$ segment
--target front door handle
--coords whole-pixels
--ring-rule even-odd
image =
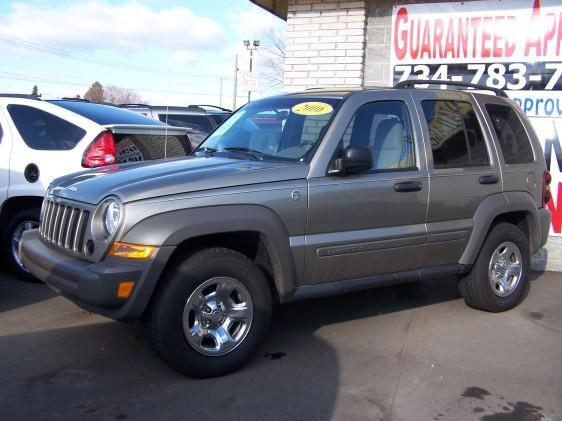
[[[489,174],[491,175],[483,175],[479,177],[479,183],[484,185],[489,184],[494,184],[498,183],[499,179],[497,175],[493,174]]]
[[[404,182],[399,182],[394,185],[394,190],[397,192],[408,192],[419,191],[422,189],[423,185],[420,181],[408,181]]]

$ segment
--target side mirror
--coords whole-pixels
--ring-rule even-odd
[[[369,170],[373,165],[373,160],[372,151],[369,147],[349,146],[344,150],[343,157],[337,158],[334,162],[334,168],[329,171],[329,174],[333,175],[354,174]]]

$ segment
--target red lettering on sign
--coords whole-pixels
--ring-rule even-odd
[[[492,53],[493,57],[502,57],[503,53],[500,43],[503,38],[502,34],[498,33],[498,31],[495,31],[494,33]],[[495,21],[495,25],[497,26],[502,24],[505,18],[504,16],[498,16]]]
[[[414,38],[414,22],[412,21],[410,29],[410,55],[412,59],[417,59],[420,49],[420,45],[421,41],[420,36],[420,25],[417,25],[417,32]]]
[[[431,58],[431,49],[430,32],[429,21],[426,20],[425,23],[423,31],[421,50],[420,58],[424,58],[424,54],[427,54],[427,58]]]
[[[548,55],[549,44],[554,38],[556,31],[556,15],[552,13],[548,13],[546,17],[546,21],[548,22],[544,36],[543,42],[543,46],[542,50],[544,55]]]
[[[395,24],[394,41],[394,45],[395,53],[398,59],[401,60],[406,56],[407,50],[407,29],[400,31],[400,37],[398,32],[400,28],[400,22],[408,23],[408,13],[406,8],[401,8],[398,12],[396,18]],[[403,43],[399,44],[400,40]]]
[[[450,18],[448,22],[447,33],[446,37],[444,53],[444,57],[448,57],[449,53],[450,53],[452,58],[456,57],[455,51],[454,34],[454,22],[452,18]]]
[[[473,17],[470,19],[471,25],[473,29],[473,40],[472,57],[476,57],[477,55],[477,39],[478,29],[480,26],[482,18],[478,17]]]
[[[436,19],[434,27],[434,33],[433,54],[433,58],[438,58],[436,57],[443,58],[442,44],[443,32],[443,19]]]
[[[556,54],[559,55],[561,54],[562,38],[562,13],[560,13],[558,20],[558,30],[557,39]]]
[[[458,28],[457,51],[457,58],[461,58],[461,50],[462,52],[462,57],[465,58],[468,56],[468,40],[469,24],[470,20],[467,18],[465,19],[459,18],[458,23]]]
[[[541,56],[541,42],[539,34],[541,30],[540,25],[540,0],[535,0],[533,7],[533,10],[529,24],[529,32],[527,36],[527,40],[525,46],[524,55],[529,57],[531,49],[535,50],[535,56]]]
[[[394,56],[398,61],[430,59],[479,59],[501,58],[524,57],[531,60],[536,57],[555,56],[562,56],[562,13],[549,7],[541,9],[540,0],[533,0],[533,8],[522,12],[512,12],[512,14],[502,14],[502,10],[482,10],[481,14],[456,14],[443,13],[439,14],[411,13],[415,6],[400,6],[394,18],[393,41]],[[513,31],[519,32],[522,36],[509,36]]]
[[[516,44],[511,41],[510,41],[509,37],[506,37],[505,44],[504,56],[507,57],[512,57],[516,49]],[[508,16],[507,18],[508,22],[506,26],[511,27],[516,25],[516,17],[514,16]]]
[[[491,56],[491,50],[487,43],[491,40],[491,35],[492,35],[490,25],[493,21],[493,17],[485,17],[483,20],[483,26],[481,40],[482,45],[481,50],[481,56],[487,58]]]
[[[551,214],[551,225],[554,232],[560,234],[562,230],[562,183],[558,183],[557,205],[555,206],[552,199],[548,202],[547,207]]]

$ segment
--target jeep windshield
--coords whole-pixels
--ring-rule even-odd
[[[308,97],[287,96],[261,100],[249,104],[235,113],[210,135],[199,147],[195,152],[195,156],[224,156],[242,159],[281,161],[305,161],[315,148],[316,144],[320,141],[334,112],[342,100],[341,98],[312,96]]]

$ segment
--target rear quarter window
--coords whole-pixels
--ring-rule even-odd
[[[493,127],[498,139],[504,158],[505,164],[517,164],[530,163],[534,162],[534,156],[528,135],[520,119],[514,110],[507,106],[495,104],[486,104],[485,107],[490,117]]]
[[[76,145],[86,134],[85,130],[63,119],[52,114],[36,108],[23,105],[12,104],[8,106],[8,111],[20,135],[28,147],[37,150],[72,150]]]

